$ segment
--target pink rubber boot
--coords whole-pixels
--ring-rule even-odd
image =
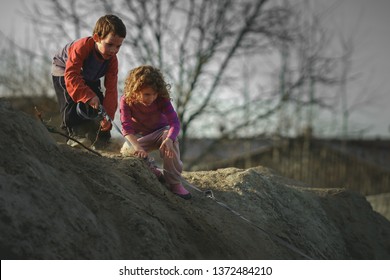
[[[187,200],[191,198],[192,197],[191,193],[184,188],[182,184],[178,183],[180,184],[174,184],[170,185],[171,189],[172,192],[182,198]]]

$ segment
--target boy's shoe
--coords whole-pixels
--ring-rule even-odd
[[[73,140],[72,139],[68,139],[67,144],[68,145],[75,148],[82,148],[82,146],[78,143],[79,141],[82,144],[87,147],[88,147],[93,143],[87,138],[77,136],[73,136],[71,137],[78,141],[77,142]]]
[[[92,129],[86,133],[86,138],[90,139],[93,144],[94,145],[90,148],[97,150],[104,150],[108,148],[110,144],[111,136],[111,135],[110,131],[95,131]]]
[[[93,149],[98,150],[104,150],[108,148],[110,143],[109,141],[105,141],[98,139],[94,144],[92,147]]]
[[[191,193],[184,188],[183,185],[179,183],[180,184],[176,184],[170,185],[171,189],[172,192],[182,198],[186,200],[191,199],[192,197]]]

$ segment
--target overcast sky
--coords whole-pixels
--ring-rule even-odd
[[[373,124],[372,135],[390,136],[389,126],[390,124],[390,57],[389,53],[390,49],[390,20],[389,16],[390,8],[390,1],[386,0],[374,0],[370,1],[360,0],[346,0],[344,5],[331,17],[325,23],[329,28],[340,29],[346,29],[345,35],[352,30],[356,30],[355,41],[355,52],[353,58],[353,72],[357,77],[356,81],[352,82],[348,85],[349,89],[349,101],[357,103],[363,100],[371,102],[371,104],[357,109],[352,112],[351,118],[358,124],[368,125]],[[362,17],[359,17],[362,7],[364,7]],[[315,0],[320,2],[326,0]]]
[[[344,0],[337,12],[324,18],[324,24],[329,28],[335,31],[344,29],[349,30],[358,23],[356,35],[356,39],[355,52],[353,60],[354,65],[353,73],[357,74],[357,80],[348,85],[349,97],[349,104],[371,101],[371,105],[366,105],[351,112],[351,126],[356,127],[372,127],[369,134],[373,136],[390,137],[389,124],[390,126],[390,52],[390,1],[386,0]],[[1,4],[0,15],[0,30],[7,35],[16,30],[21,31],[26,30],[26,22],[16,11],[21,9],[20,2],[23,0],[3,0]],[[329,4],[330,0],[313,0],[318,7],[325,7]],[[358,21],[355,21],[359,13],[361,5],[365,6],[363,18]],[[38,2],[41,0],[28,0]]]
[[[2,0],[1,4],[0,15],[0,29],[4,32],[8,32],[13,24],[18,24],[16,23],[22,19],[17,15],[16,10],[20,8],[21,7],[20,3],[23,1],[19,0]]]

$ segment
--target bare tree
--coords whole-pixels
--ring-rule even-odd
[[[335,96],[330,96],[328,88],[332,88],[341,83],[342,79],[338,71],[340,64],[340,56],[334,52],[332,45],[334,41],[332,34],[323,27],[322,18],[327,14],[337,8],[337,1],[332,4],[325,12],[318,12],[311,5],[310,1],[304,0],[289,8],[294,10],[294,15],[290,21],[291,30],[288,34],[293,40],[275,41],[275,48],[279,53],[281,65],[277,70],[279,73],[279,86],[275,89],[279,89],[281,101],[283,103],[280,107],[282,118],[279,118],[278,134],[285,135],[294,127],[292,122],[295,122],[295,134],[300,134],[306,131],[313,131],[316,109],[332,109]],[[302,114],[306,111],[306,115]]]
[[[345,28],[345,22],[341,22],[341,25],[339,31],[338,36],[342,51],[341,62],[342,60],[341,69],[341,82],[339,88],[340,101],[341,113],[341,138],[346,146],[346,142],[349,137],[350,133],[349,123],[350,115],[352,111],[360,107],[364,104],[368,104],[370,100],[366,100],[362,103],[351,103],[348,99],[348,85],[351,81],[356,79],[357,75],[355,74],[351,74],[352,70],[353,62],[352,60],[355,52],[356,43],[356,39],[358,35],[359,30],[365,11],[365,6],[360,6],[359,12],[356,18],[353,23],[352,27],[348,33],[344,30]]]
[[[0,59],[2,63],[2,67],[0,69],[0,94],[2,97],[27,96],[49,96],[51,89],[51,81],[48,74],[50,70],[50,60],[32,51],[36,47],[33,43],[27,36],[25,40],[27,47],[21,47],[15,43],[15,40],[0,32],[1,46]],[[36,41],[37,45],[39,45],[39,41]],[[26,34],[30,34],[27,31]]]
[[[236,116],[235,120],[228,125],[224,124],[219,137],[211,142],[207,150],[200,154],[199,158],[190,163],[190,166],[196,165],[224,139],[233,138],[244,135],[254,137],[261,135],[260,129],[254,129],[257,133],[248,133],[247,127],[258,128],[260,123],[273,117],[277,119],[275,130],[277,136],[287,136],[292,127],[293,122],[298,118],[297,113],[302,112],[305,108],[308,113],[306,117],[307,127],[312,128],[313,110],[314,106],[320,107],[330,107],[330,102],[327,97],[316,93],[316,86],[328,87],[338,84],[340,80],[336,71],[338,64],[338,57],[332,56],[327,50],[331,42],[329,36],[323,28],[318,16],[313,12],[302,11],[305,5],[290,5],[288,1],[282,1],[280,6],[267,15],[267,20],[269,24],[266,29],[269,33],[278,36],[267,36],[269,49],[268,54],[273,55],[273,60],[281,63],[274,67],[275,86],[269,90],[268,99],[264,90],[258,89],[256,95],[252,96],[247,95],[248,88],[245,83],[242,95],[243,102],[237,103],[228,110],[218,110],[216,105],[215,112],[219,113],[220,119],[226,121],[226,114]],[[251,74],[247,74],[240,80],[248,84],[246,77]],[[260,71],[258,69],[253,71],[255,73]],[[303,132],[301,127],[299,133]]]

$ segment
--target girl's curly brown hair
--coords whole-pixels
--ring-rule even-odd
[[[139,100],[139,96],[138,94],[141,89],[145,87],[150,87],[157,93],[159,97],[170,98],[170,91],[171,87],[170,84],[166,83],[162,74],[159,69],[149,65],[143,65],[138,67],[131,70],[128,75],[125,81],[124,93],[126,104],[137,103]]]

